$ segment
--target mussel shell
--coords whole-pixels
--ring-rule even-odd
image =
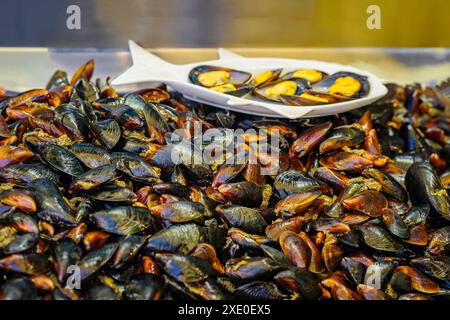
[[[297,157],[301,158],[318,147],[332,126],[332,122],[328,121],[323,123],[316,125],[303,131],[298,137],[291,145],[289,151],[289,155],[292,157]]]
[[[88,143],[75,142],[75,143],[71,145],[70,149],[73,154],[87,167],[91,169],[104,165],[111,163],[109,153],[103,148],[99,146]]]
[[[341,266],[344,272],[346,277],[349,281],[355,285],[358,285],[364,282],[364,276],[366,272],[366,268],[364,264],[363,263],[349,257],[344,257],[341,261]]]
[[[231,180],[235,177],[245,168],[246,164],[231,164],[223,163],[219,168],[215,174],[214,177],[213,181],[211,186],[215,188]]]
[[[279,216],[284,217],[291,217],[302,212],[310,206],[311,206],[316,199],[322,194],[320,190],[315,190],[311,191],[304,191],[300,193],[293,193],[289,195],[285,198],[277,203],[273,211]]]
[[[297,234],[291,231],[284,231],[280,234],[279,241],[282,250],[286,256],[288,256],[297,267],[308,269],[311,259],[311,250],[307,243]]]
[[[276,69],[263,71],[253,76],[251,83],[256,87],[258,87],[267,83],[277,80],[281,73],[283,69],[279,68]]]
[[[448,226],[439,229],[433,232],[431,239],[429,243],[428,249],[431,253],[436,254],[443,254],[441,253],[448,254],[450,251],[450,226]]]
[[[9,182],[21,187],[25,187],[31,182],[36,179],[43,178],[49,179],[58,184],[59,179],[59,175],[54,171],[50,168],[41,164],[17,164],[11,165],[0,170],[0,179],[5,182]]]
[[[386,198],[379,192],[374,190],[366,190],[354,195],[356,196],[349,197],[343,200],[343,205],[346,209],[354,211],[371,216],[372,217],[377,217],[383,215],[383,209],[388,208],[388,202]]]
[[[306,80],[299,78],[292,78],[290,79],[281,79],[273,82],[267,83],[254,89],[253,94],[257,97],[262,99],[274,101],[279,102],[280,100],[280,94],[284,94],[299,95],[306,89],[310,88],[308,83]],[[276,86],[280,86],[284,84],[291,84],[292,82],[293,87],[290,87],[292,91],[287,92],[287,91],[282,92],[276,91],[274,95],[269,92]]]
[[[193,83],[202,86],[207,87],[211,87],[227,83],[234,84],[242,84],[247,82],[251,78],[251,74],[247,72],[232,69],[223,67],[215,66],[201,65],[192,69],[189,74],[189,80]],[[214,72],[217,71],[223,71],[229,74],[229,78],[224,81],[220,83],[216,83],[209,85],[202,83],[199,77],[203,74],[209,72]]]
[[[430,212],[430,208],[428,204],[421,204],[423,205],[414,206],[409,209],[407,213],[403,215],[403,219],[405,223],[408,227],[411,227],[418,224],[422,224],[426,223],[428,216]]]
[[[10,225],[20,232],[29,233],[39,234],[39,228],[37,220],[32,216],[31,215],[16,211],[9,215],[8,218]]]
[[[36,179],[29,184],[29,190],[34,194],[39,211],[38,216],[42,219],[51,223],[55,223],[61,225],[75,225],[75,218],[72,214],[71,209],[63,198],[58,188],[51,180],[45,179]]]
[[[85,280],[104,266],[112,257],[116,251],[118,247],[118,243],[111,243],[106,245],[99,249],[90,252],[85,255],[77,264],[79,268],[80,272],[80,277],[81,281]]]
[[[68,136],[73,140],[79,141],[83,141],[89,137],[89,125],[88,120],[83,113],[78,108],[71,104],[62,104],[55,109],[55,118],[63,127]]]
[[[38,149],[39,153],[43,160],[47,163],[54,169],[63,173],[76,177],[80,175],[86,171],[83,165],[79,160],[73,153],[62,147],[54,144],[49,143],[45,143]]]
[[[165,144],[166,139],[165,134],[170,131],[168,125],[166,121],[156,107],[156,106],[150,103],[146,103],[144,108],[143,113],[146,123],[147,128],[150,138],[155,140],[159,144]]]
[[[383,220],[386,227],[392,234],[400,238],[404,239],[408,239],[410,236],[410,230],[407,225],[403,220],[394,210],[387,208],[383,210]]]
[[[357,292],[363,296],[365,300],[391,300],[392,298],[382,290],[369,286],[363,284],[359,284],[357,287]]]
[[[229,205],[220,205],[216,207],[216,210],[228,226],[237,228],[250,233],[263,234],[267,224],[265,220],[261,214],[258,210],[241,206]]]
[[[328,76],[328,74],[322,71],[310,69],[296,69],[298,70],[294,70],[287,73],[282,76],[283,79],[300,78],[307,80],[311,85],[320,81]]]
[[[411,265],[416,268],[420,270],[426,274],[435,278],[439,280],[445,281],[449,281],[450,277],[450,257],[444,255],[440,256],[436,256],[416,258],[411,261]]]
[[[107,119],[102,121],[91,124],[90,128],[95,136],[103,146],[110,150],[114,148],[118,142],[121,136],[121,132],[120,125],[115,120],[111,119]]]
[[[147,208],[134,207],[130,206],[131,207],[114,207],[110,209],[98,211],[90,215],[90,220],[99,227],[99,228],[108,232],[120,235],[128,235],[140,232],[151,226],[154,221]]]
[[[335,93],[333,92],[329,92],[329,90],[335,83],[339,78],[348,77],[353,78],[360,82],[361,87],[358,91],[348,95],[350,97],[355,98],[359,98],[364,96],[368,94],[370,90],[370,85],[367,77],[355,73],[349,72],[338,72],[333,74],[321,81],[317,83],[312,86],[312,90],[319,92],[330,93]],[[340,94],[343,95],[345,94]]]
[[[186,253],[193,249],[198,243],[205,242],[206,238],[204,230],[200,227],[192,223],[187,224],[173,225],[166,229],[161,230],[152,235],[147,241],[146,248],[152,251],[161,252],[173,252]]]
[[[366,270],[364,278],[364,284],[381,289],[385,287],[393,271],[398,264],[398,262],[394,261],[377,261],[379,262],[374,262],[369,265]]]
[[[116,120],[119,125],[123,128],[130,130],[137,130],[143,127],[144,123],[140,117],[136,110],[127,105],[122,106],[118,107],[111,110],[110,114],[113,119]]]

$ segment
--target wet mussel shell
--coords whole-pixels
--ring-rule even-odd
[[[94,213],[90,215],[90,220],[101,229],[108,232],[120,235],[128,235],[138,233],[148,228],[153,224],[154,220],[146,208],[134,207],[133,206],[127,207],[114,207],[110,209],[102,210]]]

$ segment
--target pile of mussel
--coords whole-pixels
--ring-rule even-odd
[[[449,82],[433,87],[388,85],[389,94],[375,104],[340,115],[298,120],[268,119],[232,113],[191,101],[163,85],[120,95],[107,81],[91,81],[95,62],[87,61],[70,79],[64,71],[56,71],[45,88],[16,93],[0,89],[0,299],[74,300],[79,299],[131,300],[170,299],[256,299],[419,300],[448,299],[450,292],[450,199],[448,193],[450,182],[450,111]],[[231,162],[219,157],[214,162],[194,161],[188,156],[175,160],[173,154],[201,153],[209,145],[202,139],[224,146],[235,138],[230,132],[240,132],[243,161]],[[274,153],[256,152],[256,162],[248,158],[251,142],[275,139],[280,141]],[[270,73],[252,80],[259,89],[274,80],[306,84],[298,74],[277,80]],[[173,143],[175,133],[182,136],[187,144]],[[211,129],[223,134],[211,139],[206,133]],[[262,174],[271,165],[271,175]],[[317,84],[326,75],[317,75]],[[205,133],[198,142],[198,131]]]
[[[370,85],[367,77],[351,72],[341,71],[330,75],[322,71],[311,69],[300,69],[283,73],[282,69],[267,70],[253,75],[248,72],[218,66],[200,65],[191,70],[189,74],[189,80],[195,84],[219,92],[239,97],[254,98],[261,100],[295,106],[310,106],[337,103],[364,97],[370,92]]]

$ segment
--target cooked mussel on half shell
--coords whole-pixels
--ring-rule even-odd
[[[328,74],[322,71],[317,70],[313,69],[299,69],[292,71],[285,74],[282,78],[284,79],[299,78],[307,80],[310,84],[313,84],[323,80],[324,79],[328,76]]]
[[[251,73],[224,67],[214,66],[202,65],[196,67],[189,72],[189,80],[193,83],[219,92],[238,96],[242,96],[250,92],[255,87],[251,84],[246,84],[251,77]]]
[[[272,101],[281,102],[281,97],[285,95],[290,96],[300,96],[305,90],[310,88],[308,81],[304,79],[298,78],[292,78],[288,79],[283,79],[268,83],[259,87],[255,88],[253,91],[254,96],[264,100],[268,100]]]

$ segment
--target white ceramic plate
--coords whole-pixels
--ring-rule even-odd
[[[175,65],[167,62],[152,54],[132,41],[128,41],[133,63],[132,67],[113,80],[112,85],[122,85],[143,82],[163,82],[182,93],[187,97],[196,101],[237,112],[261,116],[274,117],[283,117],[292,119],[299,118],[324,116],[341,113],[367,105],[383,97],[387,92],[387,88],[383,85],[382,81],[372,74],[349,66],[319,61],[275,58],[246,58],[223,49],[219,49],[219,59],[183,65]],[[330,74],[340,71],[348,71],[367,76],[370,86],[369,94],[362,98],[333,104],[314,106],[291,106],[236,97],[205,88],[191,83],[188,78],[189,72],[198,65],[209,65],[226,67],[250,72],[254,74],[270,69],[283,68],[283,72],[304,68],[320,70]]]

